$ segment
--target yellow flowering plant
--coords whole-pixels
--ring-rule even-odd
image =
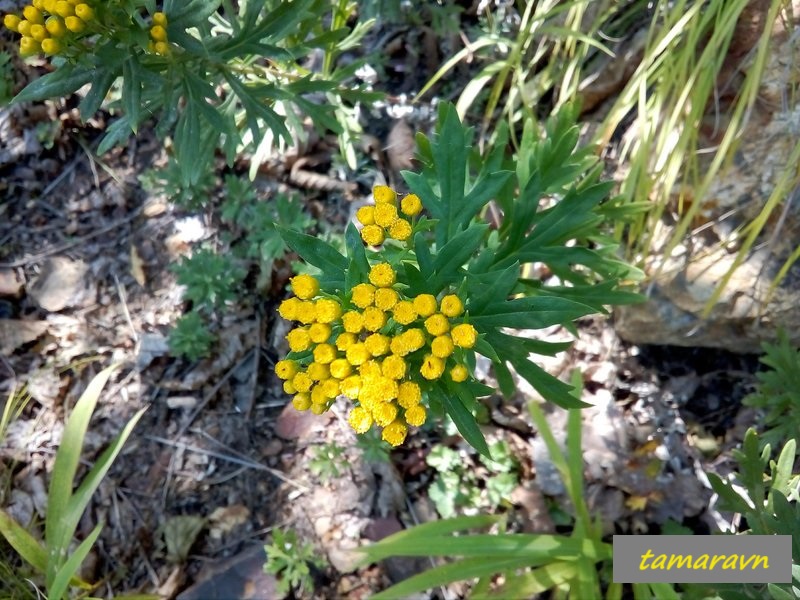
[[[89,83],[89,89],[80,102],[80,115],[85,121],[96,112],[116,85],[109,108],[119,114],[98,146],[99,154],[127,141],[145,119],[157,117],[157,135],[171,138],[183,185],[195,184],[208,168],[216,150],[221,150],[230,165],[243,151],[251,155],[251,178],[274,145],[305,138],[303,119],[307,115],[318,129],[342,133],[355,101],[380,97],[357,83],[353,74],[363,60],[337,70],[328,59],[363,37],[372,25],[369,21],[349,30],[342,18],[326,19],[331,4],[317,0],[300,0],[233,3],[226,0],[33,0],[21,12],[2,15],[3,27],[19,35],[19,48],[21,56],[42,55],[49,57],[51,71],[30,83],[11,101],[16,102],[38,101],[70,95]],[[312,73],[302,66],[303,59],[317,48],[325,54],[327,67],[323,73]],[[324,102],[312,101],[310,95],[326,94]]]
[[[287,336],[290,352],[275,368],[296,409],[323,413],[342,395],[352,403],[347,420],[359,435],[379,426],[383,439],[396,446],[404,441],[410,428],[421,426],[432,415],[448,414],[466,440],[484,456],[490,453],[475,417],[476,399],[495,391],[474,378],[478,353],[491,360],[501,391],[508,396],[515,391],[511,367],[547,399],[568,408],[583,406],[571,393],[572,387],[545,372],[529,359],[532,353],[552,355],[569,346],[515,336],[509,329],[539,329],[559,324],[569,327],[575,319],[605,310],[605,305],[637,301],[640,297],[620,288],[620,281],[638,274],[615,257],[616,246],[601,228],[606,219],[625,215],[609,194],[611,184],[598,182],[601,167],[587,149],[576,150],[575,110],[568,106],[538,137],[531,123],[527,124],[515,162],[506,159],[504,142],[483,158],[469,147],[471,131],[461,123],[452,105],[440,109],[437,131],[430,138],[417,134],[421,173],[403,172],[410,193],[400,194],[385,185],[373,188],[374,204],[360,208],[346,231],[346,256],[319,238],[280,228],[286,244],[320,272],[315,276],[300,274],[291,280],[293,295],[279,306],[280,316],[296,324]],[[564,285],[548,286],[523,278],[523,265],[544,262]],[[500,209],[503,219],[495,229],[483,217],[490,202]],[[318,322],[329,325],[321,335],[311,331]],[[555,200],[549,208],[541,207],[544,197]],[[498,139],[508,140],[502,130]]]

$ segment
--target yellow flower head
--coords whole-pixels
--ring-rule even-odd
[[[308,392],[313,384],[313,380],[311,378],[307,373],[303,372],[298,372],[292,379],[292,383],[296,390],[301,393]]]
[[[362,381],[368,383],[372,381],[370,378],[378,378],[382,377],[381,365],[377,361],[369,360],[359,366],[359,373],[362,377]]]
[[[304,324],[308,324],[313,323],[316,319],[316,308],[313,301],[302,301],[297,305],[296,316],[296,320],[297,320]]]
[[[452,328],[451,335],[454,345],[464,348],[472,348],[475,344],[477,340],[477,332],[471,324],[459,324]]]
[[[364,341],[364,345],[372,356],[375,357],[381,356],[389,352],[390,343],[390,339],[386,336],[378,333],[374,333],[366,338]]]
[[[43,0],[42,5],[45,11],[51,14],[55,14],[56,12],[57,0]]]
[[[335,344],[338,350],[342,351],[346,351],[351,345],[357,342],[357,336],[353,333],[346,332],[340,334],[337,338]]]
[[[294,386],[291,380],[288,380],[283,382],[283,389],[286,394],[291,395],[295,394],[297,391],[294,387]]]
[[[24,7],[23,14],[26,20],[32,24],[44,24],[44,18],[41,11],[33,5],[29,5]]]
[[[354,311],[348,311],[342,315],[342,321],[345,331],[350,333],[357,334],[361,332],[364,326],[364,319],[361,313]]]
[[[352,371],[350,363],[344,358],[336,359],[330,363],[329,368],[330,375],[338,379],[343,379],[349,376]]]
[[[328,398],[334,398],[339,395],[340,389],[340,384],[338,380],[331,378],[321,381],[320,385],[323,391],[324,395]]]
[[[160,41],[153,44],[153,50],[156,54],[161,55],[168,55],[170,47],[168,43]],[[316,409],[312,406],[312,412]]]
[[[58,38],[63,37],[66,33],[66,28],[63,21],[60,17],[54,16],[50,16],[46,21],[45,26],[47,30],[53,37]]]
[[[449,331],[449,321],[442,313],[436,313],[427,318],[424,323],[426,329],[431,335],[440,336]]]
[[[375,332],[381,329],[386,324],[387,318],[386,313],[374,306],[371,306],[364,309],[363,316],[364,328],[369,331]]]
[[[310,396],[312,404],[324,404],[328,401],[328,397],[325,394],[322,386],[318,384],[312,388]]]
[[[368,431],[372,425],[373,421],[371,414],[366,408],[359,406],[352,408],[348,417],[348,422],[355,432],[359,434],[362,434]]]
[[[352,292],[352,303],[363,309],[369,306],[371,306],[374,300],[376,288],[372,285],[367,283],[362,283],[353,287]]]
[[[407,426],[398,420],[393,422],[385,427],[382,432],[382,439],[395,447],[401,445],[405,439],[407,434]]]
[[[41,42],[48,38],[48,33],[46,29],[43,25],[37,24],[33,24],[30,29],[30,35],[35,41]]]
[[[386,426],[393,422],[397,416],[398,410],[397,406],[393,403],[389,402],[380,402],[372,408],[372,415],[376,423],[381,426]]]
[[[319,291],[319,283],[317,279],[307,274],[300,274],[290,279],[295,295],[302,300],[309,300],[316,296]]]
[[[425,336],[423,330],[416,328],[412,328],[403,333],[406,343],[410,349],[411,353],[421,348],[425,345]]]
[[[313,414],[318,415],[322,414],[328,410],[327,404],[323,403],[312,403],[310,410]]]
[[[391,288],[379,288],[375,291],[374,300],[375,306],[381,310],[386,311],[390,310],[397,304],[399,297],[398,293]]]
[[[443,297],[440,304],[441,313],[448,317],[457,317],[463,313],[463,304],[459,298],[454,293]]]
[[[328,378],[330,375],[330,370],[328,365],[320,363],[315,361],[309,364],[307,368],[307,372],[309,376],[314,381],[321,381]]]
[[[93,10],[88,4],[82,3],[75,6],[75,15],[85,22],[87,22],[93,19],[95,15]],[[166,38],[166,31],[164,31],[165,40]]]
[[[356,217],[364,226],[373,225],[375,224],[374,213],[375,207],[371,205],[367,205],[359,208],[356,213]]]
[[[4,26],[11,31],[16,32],[18,31],[18,25],[20,24],[21,20],[19,16],[12,14],[5,14],[3,21]]]
[[[397,398],[399,405],[405,409],[409,409],[411,407],[420,403],[421,399],[421,390],[419,386],[416,382],[407,381],[400,384],[399,386]]]
[[[31,37],[22,37],[20,40],[20,52],[21,56],[29,56],[38,53],[41,49],[40,43],[35,40]]]
[[[369,360],[370,354],[364,343],[357,342],[349,347],[346,352],[346,358],[351,365],[358,366]]]
[[[302,328],[292,329],[286,336],[286,339],[292,352],[301,352],[306,350],[310,347],[311,343],[310,337],[308,331]]]
[[[75,10],[72,4],[71,4],[65,0],[57,0],[55,7],[55,12],[60,16],[65,18],[70,17],[75,15]],[[79,17],[74,17],[77,19],[84,23]],[[68,27],[69,29],[69,22],[65,21]]]
[[[413,307],[420,317],[428,317],[432,315],[436,312],[437,306],[436,298],[430,294],[420,294],[413,299]]]
[[[390,343],[390,349],[393,354],[399,356],[405,356],[411,353],[412,351],[406,337],[401,333],[393,338]]]
[[[434,380],[439,378],[444,371],[445,363],[441,358],[428,354],[424,359],[420,371],[423,377],[429,380]]]
[[[167,27],[167,18],[164,13],[159,11],[160,12],[155,12],[152,16],[152,21],[155,25],[159,25],[163,27]]]
[[[405,219],[398,218],[390,227],[388,233],[390,238],[400,241],[406,241],[411,237],[413,230],[410,224]]]
[[[431,350],[433,355],[442,358],[446,358],[452,354],[454,350],[454,345],[451,339],[448,335],[442,335],[436,337],[431,344]]]
[[[325,323],[314,323],[308,328],[309,337],[313,343],[320,344],[328,341],[331,334],[331,326]]]
[[[315,310],[316,320],[320,323],[332,323],[340,317],[342,313],[341,306],[336,300],[324,298],[316,301],[315,304]]]
[[[424,407],[420,405],[415,405],[406,409],[404,416],[406,422],[410,425],[418,427],[424,424],[426,420],[426,411]]]
[[[466,366],[462,364],[458,364],[450,370],[450,375],[451,379],[455,382],[462,382],[466,380],[469,376],[469,372]]]
[[[163,42],[167,40],[167,34],[166,30],[163,26],[159,25],[154,25],[150,30],[150,35],[152,39],[159,42]]]
[[[283,380],[288,380],[294,377],[298,371],[298,367],[296,362],[292,360],[281,360],[276,363],[275,368],[275,372],[278,377]]]
[[[310,396],[308,393],[299,393],[293,397],[292,402],[295,409],[299,411],[304,411],[309,409],[312,404]]]
[[[407,325],[413,322],[418,316],[411,301],[403,300],[395,305],[393,309],[393,319],[398,323],[402,325]]]
[[[78,33],[82,32],[85,28],[85,23],[79,18],[73,15],[65,15],[58,13],[64,18],[65,26],[68,30],[74,33]]]
[[[393,204],[385,203],[380,203],[375,206],[374,219],[375,217],[375,224],[384,228],[390,228],[398,218],[397,209]]]
[[[361,383],[361,377],[358,375],[352,375],[347,377],[340,382],[340,390],[342,394],[354,400],[358,399],[360,393]]]
[[[372,246],[380,246],[385,240],[385,232],[381,226],[373,224],[371,225],[367,225],[363,227],[360,233],[361,237],[365,244]]]
[[[316,346],[313,351],[314,360],[319,363],[327,365],[333,361],[336,357],[336,350],[334,346],[326,343],[323,343]]]
[[[420,213],[422,209],[422,204],[419,198],[416,194],[410,194],[401,199],[401,209],[402,213],[408,216],[414,216]]]
[[[395,203],[397,196],[393,190],[387,186],[383,185],[378,185],[373,188],[373,196],[375,200],[376,204],[385,203]]]
[[[396,282],[396,273],[388,263],[380,263],[371,267],[369,275],[369,281],[374,285],[378,287],[390,287]]]
[[[398,380],[402,379],[405,375],[407,366],[405,360],[400,356],[394,354],[385,358],[382,363],[382,374],[389,379]]]

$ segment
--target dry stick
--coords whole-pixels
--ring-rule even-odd
[[[144,435],[146,439],[182,450],[186,450],[204,455],[269,473],[282,481],[295,487],[299,490],[307,493],[311,493],[311,489],[287,477],[279,471],[271,468],[249,459],[243,459],[208,450],[180,442],[175,442],[158,436]]]

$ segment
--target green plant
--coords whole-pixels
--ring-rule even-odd
[[[154,194],[163,194],[169,200],[186,209],[197,210],[207,207],[210,203],[216,180],[214,173],[210,170],[203,171],[195,181],[186,183],[181,178],[181,169],[175,158],[170,156],[166,165],[159,169],[150,169],[144,172],[139,176],[139,180],[145,190]]]
[[[756,373],[758,381],[755,391],[743,399],[743,404],[764,410],[763,429],[760,435],[761,442],[775,447],[800,436],[800,350],[793,347],[785,331],[779,330],[776,344],[765,342],[762,346],[765,355],[760,358],[761,363],[770,369]]]
[[[61,443],[56,453],[48,493],[47,513],[45,519],[45,536],[43,545],[4,511],[0,510],[0,532],[6,540],[27,563],[45,576],[45,586],[48,598],[56,600],[66,597],[69,586],[77,586],[87,591],[91,586],[76,576],[82,562],[92,548],[102,529],[102,524],[97,524],[88,536],[70,553],[70,548],[81,518],[94,492],[100,484],[145,409],[141,409],[131,418],[108,448],[102,453],[77,488],[73,491],[82,446],[91,417],[102,390],[116,367],[112,366],[95,376],[74,407],[65,425]]]
[[[216,253],[208,248],[201,248],[188,258],[184,258],[181,263],[173,266],[173,270],[177,275],[177,282],[185,287],[184,298],[192,302],[195,309],[212,309],[221,307],[237,298],[239,292],[238,288],[245,275],[244,270],[232,261],[229,256]]]
[[[325,481],[340,475],[340,465],[344,462],[342,458],[346,449],[333,442],[317,446],[313,449],[314,455],[309,462],[309,468],[312,473]]]
[[[457,451],[440,444],[433,447],[426,459],[427,464],[437,472],[428,492],[430,498],[434,503],[441,517],[448,518],[463,510],[492,510],[500,506],[510,495],[518,483],[517,464],[511,453],[507,442],[501,440],[494,443],[489,447],[492,458],[479,457],[482,468],[476,468]]]
[[[13,96],[14,82],[12,58],[8,52],[0,51],[0,106],[7,105]]]
[[[264,546],[267,559],[264,568],[265,572],[278,576],[278,585],[280,593],[287,594],[290,590],[300,594],[305,590],[313,590],[313,579],[311,575],[311,566],[321,570],[326,564],[317,554],[312,544],[299,542],[296,532],[290,529],[274,529],[272,533],[272,543]]]
[[[184,356],[192,361],[209,356],[216,338],[209,330],[205,318],[197,311],[191,310],[180,317],[176,323],[175,327],[170,331],[168,341],[170,352],[175,356]]]
[[[357,440],[356,447],[360,450],[365,461],[369,463],[388,463],[391,461],[390,450],[391,448],[375,431],[371,430],[363,434],[357,436]]]

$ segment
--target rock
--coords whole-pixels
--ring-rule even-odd
[[[87,305],[93,300],[94,290],[89,289],[85,278],[89,267],[82,261],[57,256],[48,259],[43,263],[40,274],[29,287],[28,293],[41,308],[49,312],[57,312],[67,308],[82,305]]]
[[[0,319],[0,355],[9,356],[19,347],[34,341],[44,334],[48,328],[48,322],[40,320],[34,321],[29,321],[14,319]]]
[[[0,269],[0,297],[19,298],[22,294],[24,286],[22,282],[19,282],[13,269]]]

